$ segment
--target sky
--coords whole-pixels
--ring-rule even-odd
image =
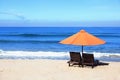
[[[120,27],[120,0],[0,0],[0,26],[77,26],[94,27],[115,27]]]

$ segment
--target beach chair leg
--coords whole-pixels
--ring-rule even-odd
[[[92,65],[92,70],[94,67],[94,65]]]
[[[69,68],[71,66],[69,62]]]
[[[83,63],[82,65],[82,69],[84,67]]]
[[[79,66],[80,68],[80,64],[79,62]]]

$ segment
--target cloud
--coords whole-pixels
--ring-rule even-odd
[[[27,20],[25,16],[22,15],[17,13],[5,12],[0,12],[0,14],[2,14],[11,15],[16,17],[22,20]]]

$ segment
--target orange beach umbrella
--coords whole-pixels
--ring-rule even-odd
[[[61,41],[60,42],[60,43],[65,44],[77,45],[81,45],[82,47],[82,54],[83,52],[83,46],[87,46],[96,45],[104,44],[105,42],[105,41],[100,39],[95,36],[93,36],[93,35],[89,33],[84,30],[81,30],[81,31],[65,39]]]

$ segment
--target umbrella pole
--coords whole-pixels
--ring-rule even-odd
[[[82,55],[83,53],[83,44],[82,46]]]

